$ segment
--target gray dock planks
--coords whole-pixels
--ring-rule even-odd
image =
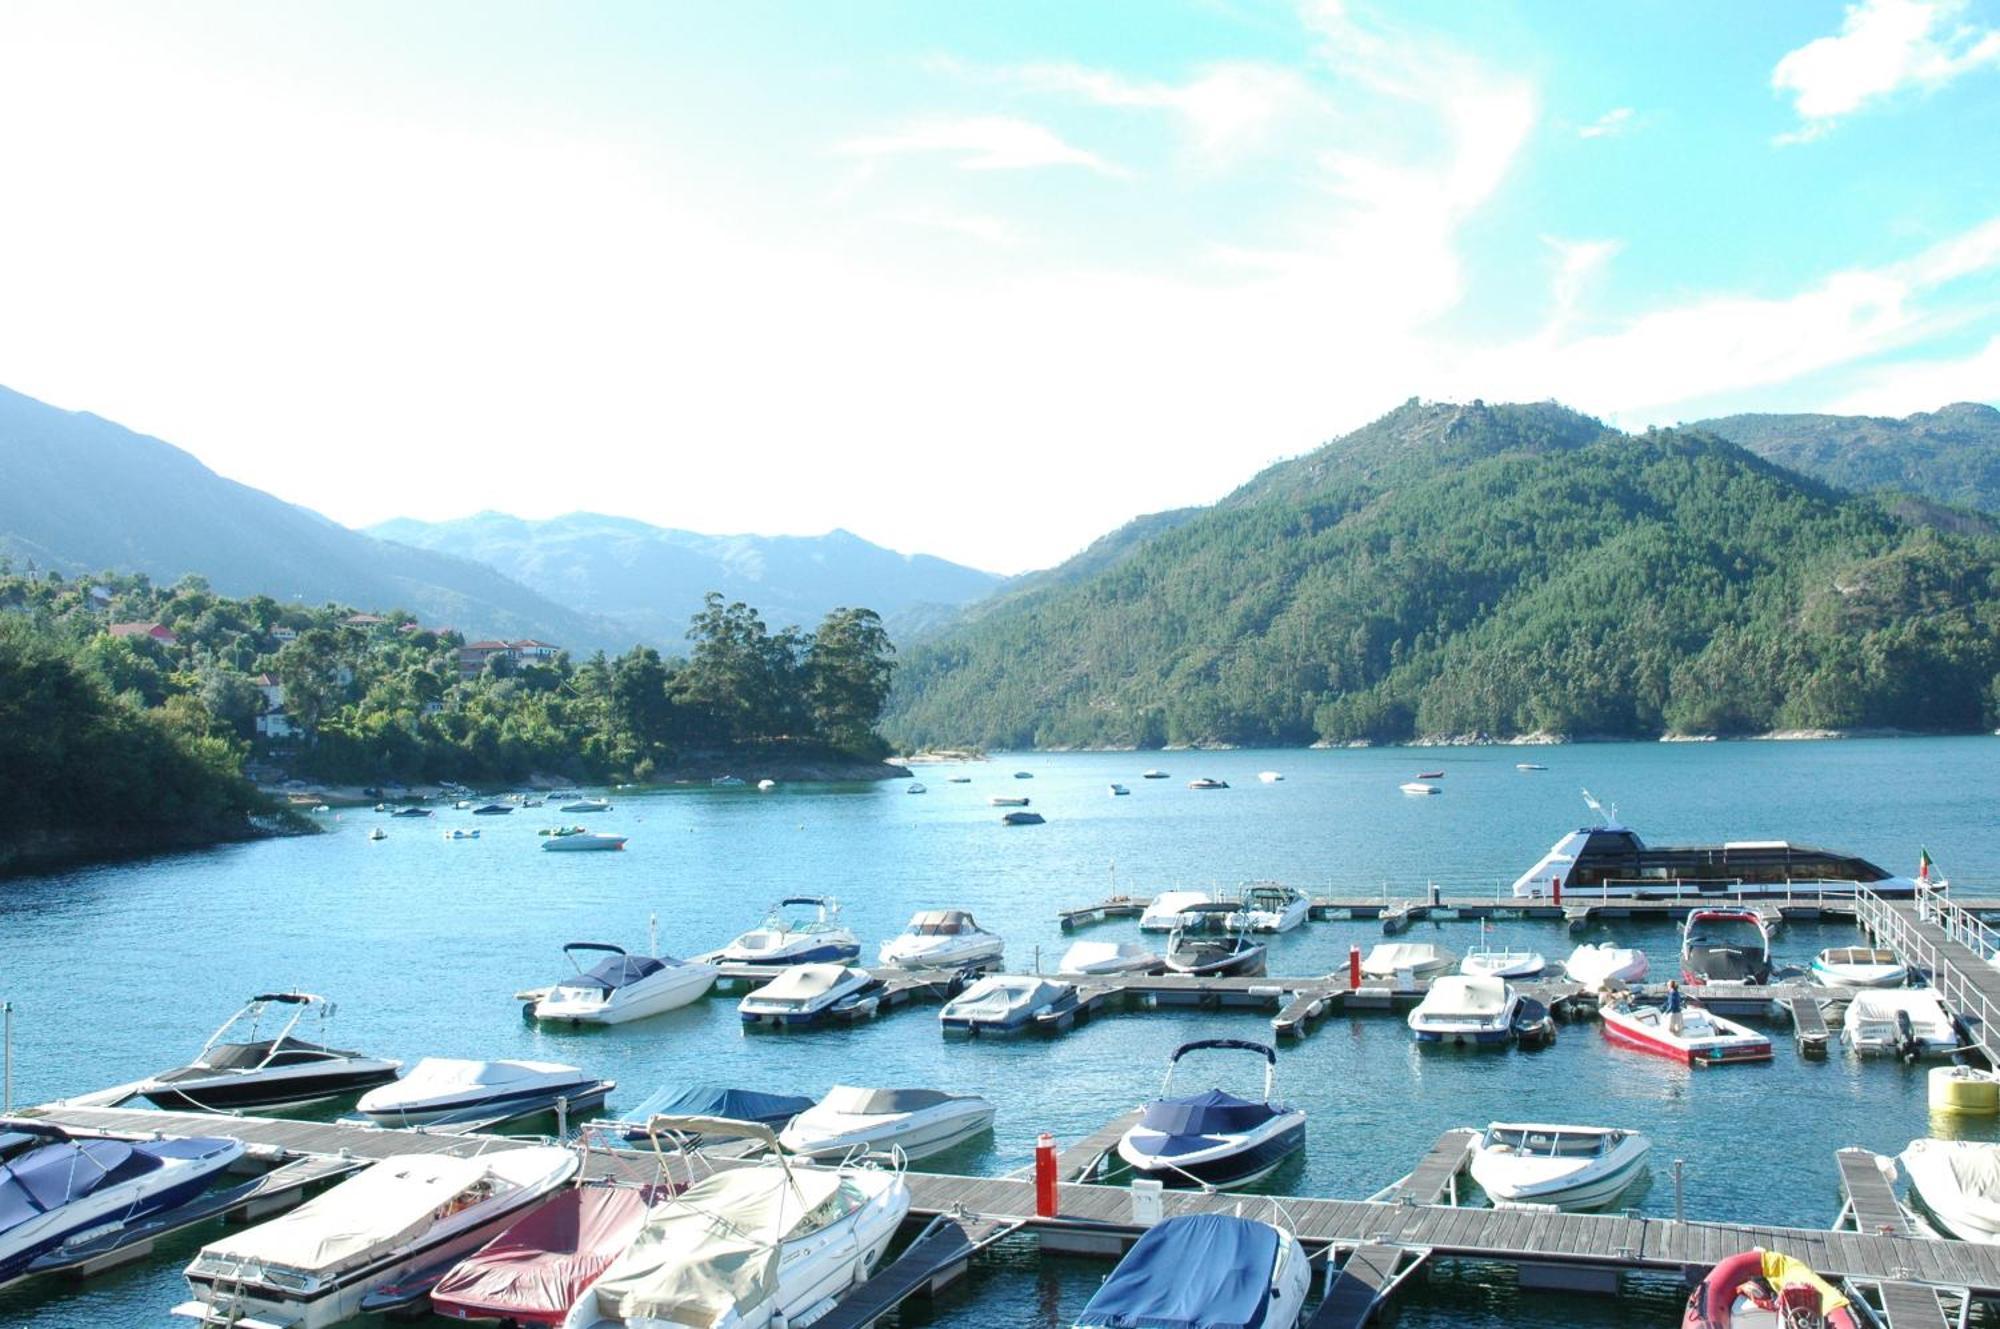
[[[1463,1128],[1456,1128],[1443,1133],[1410,1174],[1392,1187],[1381,1197],[1385,1202],[1429,1206],[1439,1205],[1452,1190],[1454,1179],[1469,1163],[1473,1149],[1480,1137],[1479,1132]]]
[[[866,1329],[914,1295],[930,1291],[957,1275],[976,1253],[1017,1228],[1019,1222],[981,1217],[942,1217],[894,1261],[879,1270],[815,1323],[816,1329]]]
[[[1850,1204],[1856,1229],[1865,1234],[1914,1238],[1920,1235],[1908,1220],[1889,1183],[1877,1165],[1873,1154],[1865,1150],[1849,1148],[1836,1151],[1842,1189]]]
[[[1121,1137],[1138,1121],[1143,1109],[1135,1108],[1122,1114],[1085,1138],[1074,1143],[1059,1155],[1057,1165],[1058,1176],[1061,1181],[1081,1181],[1093,1173],[1101,1160],[1112,1153]]]
[[[1879,1289],[1889,1329],[1947,1329],[1950,1323],[1934,1289],[1901,1282],[1882,1282]]]
[[[1306,1329],[1360,1329],[1375,1317],[1397,1280],[1397,1271],[1404,1254],[1399,1248],[1376,1244],[1366,1244],[1354,1249],[1336,1275],[1330,1274],[1330,1286],[1320,1305],[1306,1325]]]

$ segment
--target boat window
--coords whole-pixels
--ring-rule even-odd
[[[866,1200],[861,1191],[851,1182],[843,1180],[833,1193],[800,1219],[789,1234],[792,1239],[802,1238],[838,1222],[858,1210]]]

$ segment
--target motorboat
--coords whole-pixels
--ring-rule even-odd
[[[579,831],[572,834],[547,839],[541,842],[541,850],[552,852],[582,852],[623,850],[629,837],[607,833]]]
[[[1230,787],[1226,781],[1210,777],[1202,777],[1188,782],[1188,788],[1192,790],[1211,790],[1226,789]]]
[[[1683,1007],[1680,1032],[1675,1031],[1667,1014],[1658,1007],[1623,1001],[1602,1005],[1599,1017],[1606,1037],[1616,1043],[1695,1066],[1771,1060],[1772,1045],[1767,1037],[1690,1002]]]
[[[716,1171],[652,1206],[637,1235],[563,1321],[564,1329],[622,1326],[639,1329],[697,1325],[718,1329],[768,1329],[813,1323],[830,1309],[836,1297],[865,1280],[878,1264],[910,1210],[911,1194],[900,1170],[863,1164],[834,1167],[795,1167],[774,1147],[765,1163]],[[702,1117],[665,1117],[657,1125],[677,1133],[706,1133],[719,1124]],[[754,1141],[774,1146],[777,1140],[766,1127],[743,1127]]]
[[[1446,772],[1441,770],[1419,772],[1417,778],[1420,780],[1432,780],[1445,778]]]
[[[1876,1321],[1859,1319],[1847,1296],[1798,1259],[1775,1251],[1756,1248],[1727,1258],[1716,1264],[1692,1291],[1683,1317],[1683,1329],[1859,1329]]]
[[[1281,933],[1290,931],[1304,924],[1308,919],[1310,900],[1304,892],[1292,887],[1270,882],[1259,882],[1244,886],[1240,896],[1237,912],[1229,916],[1230,925],[1261,933]]]
[[[1854,995],[1843,1016],[1842,1040],[1858,1053],[1892,1054],[1910,1062],[1922,1057],[1949,1057],[1957,1052],[1962,1044],[1956,1022],[1934,989],[1865,990]]]
[[[555,1109],[560,1100],[570,1112],[578,1112],[601,1105],[615,1084],[595,1077],[574,1066],[527,1060],[491,1060],[430,1057],[420,1060],[401,1081],[372,1090],[359,1100],[356,1111],[377,1125],[395,1127],[430,1125],[496,1124]]]
[[[1502,978],[1449,974],[1436,978],[1417,1007],[1407,1016],[1407,1022],[1418,1042],[1460,1045],[1500,1045],[1508,1040],[1521,999]]]
[[[1004,939],[978,925],[970,912],[961,909],[924,910],[914,914],[903,934],[881,946],[879,956],[882,966],[907,969],[932,968],[952,968],[998,962],[1004,953]]]
[[[810,963],[791,966],[782,974],[745,995],[737,1006],[742,1022],[750,1025],[801,1026],[840,1016],[873,1013],[880,984],[867,970],[833,963]]]
[[[1515,770],[1523,772],[1539,772],[1548,770],[1546,765],[1535,763],[1523,762],[1515,764]]]
[[[396,1079],[402,1063],[295,1038],[294,1031],[310,1013],[321,1037],[337,1008],[324,997],[300,991],[258,994],[216,1031],[189,1065],[160,1073],[139,1085],[136,1092],[160,1108],[226,1110],[291,1106],[357,1093]]]
[[[776,788],[778,784],[776,780],[769,778],[762,778],[757,781],[755,787],[761,792],[768,792]]]
[[[565,1188],[529,1212],[447,1272],[430,1291],[430,1310],[446,1318],[498,1322],[515,1326],[560,1326],[608,1267],[635,1241],[655,1192],[649,1187],[595,1183]]]
[[[1109,791],[1110,795],[1116,797],[1129,795],[1130,791],[1128,787],[1122,784],[1113,782],[1109,786]]]
[[[795,896],[782,899],[759,926],[735,938],[713,957],[719,962],[776,965],[846,962],[859,958],[861,947],[855,935],[837,920],[841,906],[833,897]]]
[[[1184,912],[1192,906],[1209,902],[1213,896],[1203,891],[1179,890],[1163,892],[1154,897],[1141,913],[1138,923],[1139,930],[1170,932],[1180,926]]]
[[[1442,793],[1441,786],[1425,781],[1410,781],[1401,784],[1399,788],[1401,792],[1407,795],[1421,796],[1436,795]]]
[[[564,837],[587,834],[587,828],[581,825],[544,827],[537,830],[537,835],[544,837]]]
[[[453,828],[442,832],[442,838],[447,841],[475,840],[481,837],[481,830],[474,828]]]
[[[1608,809],[1586,792],[1585,799],[1601,821],[1567,834],[1513,883],[1512,894],[1518,898],[1557,894],[1580,897],[1631,896],[1646,898],[1724,897],[1747,898],[1804,894],[1851,897],[1860,886],[1879,895],[1908,896],[1916,891],[1916,880],[1896,876],[1862,858],[1778,840],[1748,840],[1696,846],[1649,846],[1617,820],[1615,807]]]
[[[1563,966],[1568,977],[1588,988],[1596,988],[1611,984],[1629,985],[1642,981],[1648,973],[1650,961],[1643,950],[1618,946],[1605,942],[1580,944],[1571,953]]]
[[[1229,921],[1236,916],[1237,905],[1226,901],[1210,901],[1184,909],[1181,924],[1170,936],[1164,957],[1168,972],[1206,977],[1260,975],[1266,971],[1268,948],[1264,943],[1252,941],[1246,929]]]
[[[233,1139],[197,1137],[133,1142],[104,1139],[55,1139],[30,1147],[0,1165],[0,1285],[25,1272],[40,1257],[58,1251],[75,1239],[101,1237],[191,1202],[244,1153],[244,1144]]]
[[[1695,985],[1717,982],[1752,984],[1769,983],[1772,969],[1769,928],[1764,916],[1752,910],[1726,909],[1699,909],[1690,913],[1685,924],[1682,951],[1682,977],[1685,982]]]
[[[1214,1039],[1183,1043],[1170,1057],[1160,1096],[1143,1107],[1139,1120],[1124,1132],[1115,1149],[1137,1176],[1156,1180],[1171,1188],[1229,1189],[1247,1185],[1269,1174],[1304,1145],[1306,1116],[1302,1109],[1272,1102],[1278,1056],[1270,1046],[1246,1040]],[[1260,1100],[1240,1097],[1218,1087],[1194,1095],[1174,1096],[1175,1073],[1183,1057],[1199,1051],[1245,1052],[1264,1059],[1263,1091]]]
[[[989,807],[1016,808],[1029,806],[1031,800],[1028,796],[994,796],[989,798]]]
[[[966,784],[971,783],[971,777],[961,775],[947,777],[947,783]]]
[[[1537,977],[1548,967],[1547,960],[1541,953],[1530,950],[1503,949],[1481,949],[1468,952],[1460,962],[1460,973],[1471,976],[1485,976],[1505,979]]]
[[[1060,973],[1068,975],[1100,976],[1122,974],[1156,974],[1164,968],[1164,960],[1141,942],[1077,941],[1064,952],[1057,966]]]
[[[1991,1245],[2000,1243],[2000,1145],[1977,1141],[1922,1138],[1912,1141],[1898,1159],[1916,1199],[1935,1224],[1957,1239]]]
[[[612,806],[608,800],[589,798],[581,798],[560,807],[561,811],[567,813],[600,813],[612,811]]]
[[[1295,1236],[1267,1222],[1228,1214],[1188,1214],[1165,1219],[1147,1230],[1092,1295],[1075,1322],[1075,1329],[1293,1329],[1299,1319],[1311,1277],[1305,1252]]]
[[[1046,819],[1041,813],[1030,811],[1016,810],[1005,813],[1001,818],[1002,824],[1010,826],[1040,825],[1045,823]]]
[[[1890,988],[1903,986],[1909,977],[1909,970],[1891,950],[1871,947],[1839,947],[1821,950],[1809,965],[1814,982],[1829,986]]]
[[[1523,1049],[1536,1049],[1551,1046],[1556,1040],[1557,1033],[1555,1020],[1548,1006],[1536,998],[1523,996],[1518,1003],[1512,1024],[1512,1034],[1517,1046]]]
[[[713,788],[741,788],[746,786],[746,782],[740,778],[732,775],[723,775],[712,779],[710,783]]]
[[[599,1119],[585,1128],[594,1134],[609,1134],[626,1143],[645,1143],[651,1121],[658,1116],[697,1116],[756,1123],[778,1130],[815,1101],[803,1096],[771,1093],[713,1084],[700,1083],[684,1086],[666,1086],[644,1099],[636,1107],[609,1120]]]
[[[690,1004],[708,993],[719,972],[715,965],[665,956],[633,955],[613,943],[572,942],[562,948],[577,973],[557,983],[531,1007],[531,1014],[538,1020],[609,1025],[652,1016]]]
[[[580,1165],[577,1153],[555,1145],[492,1150],[472,1159],[437,1153],[391,1155],[274,1220],[228,1232],[203,1247],[184,1271],[193,1298],[173,1308],[175,1314],[217,1326],[283,1325],[290,1329],[323,1329],[354,1316],[369,1292],[412,1273],[468,1255],[572,1178]]]
[[[836,1159],[852,1153],[889,1153],[893,1148],[912,1161],[938,1154],[993,1128],[995,1106],[984,1098],[920,1088],[871,1088],[835,1085],[821,1100],[792,1119],[777,1138],[785,1151],[817,1159]]]
[[[490,803],[473,809],[472,815],[479,816],[496,816],[509,815],[514,809],[512,805],[501,803]]]
[[[1153,780],[1161,780],[1169,778],[1169,772],[1155,768],[1150,768],[1142,773],[1142,779]]]
[[[919,782],[913,782],[905,787],[904,793],[912,795],[918,795],[927,793],[926,787]]]
[[[1266,770],[1258,773],[1258,780],[1263,783],[1275,783],[1283,781],[1284,776],[1276,771]]]
[[[974,1035],[1017,1033],[1040,1019],[1057,1017],[1076,1009],[1078,997],[1075,984],[1031,975],[990,975],[976,981],[940,1008],[939,1019],[943,1032]]]
[[[382,828],[378,826],[370,829],[367,838],[371,841],[379,841],[387,839],[387,832]]]
[[[1496,1122],[1489,1125],[1475,1147],[1470,1164],[1471,1175],[1495,1205],[1539,1205],[1567,1211],[1591,1210],[1610,1204],[1644,1174],[1651,1143],[1647,1136],[1637,1131],[1589,1126]]]
[[[1019,780],[1025,780],[1034,778],[1033,773],[1028,771],[1023,770],[1013,772],[1012,778]]]
[[[392,818],[428,818],[434,816],[434,809],[412,806],[403,808],[391,814]]]
[[[1362,959],[1363,976],[1378,979],[1397,979],[1406,973],[1412,980],[1421,980],[1445,973],[1457,965],[1458,957],[1447,949],[1431,943],[1385,942],[1374,945]]]

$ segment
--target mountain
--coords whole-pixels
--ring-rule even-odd
[[[489,511],[456,521],[391,520],[369,528],[372,534],[401,544],[478,560],[564,604],[614,619],[638,638],[677,646],[708,591],[755,605],[769,625],[815,627],[827,612],[843,606],[875,609],[898,642],[949,620],[955,608],[989,593],[1002,578],[930,556],[899,554],[840,529],[819,537],[706,535],[586,512],[536,522]]]
[[[1944,503],[2000,514],[2000,410],[1985,404],[1964,402],[1902,418],[1805,414],[1746,414],[1703,421],[1691,427],[1719,435],[1769,460],[1856,492],[1898,490]]]
[[[899,745],[1066,746],[1379,741],[1464,735],[1742,733],[1778,728],[1891,726],[1946,730],[1987,725],[2000,658],[2000,541],[1941,531],[1766,461],[1699,429],[1625,435],[1559,405],[1424,404],[1413,400],[1363,429],[1263,472],[1218,504],[1124,543],[1115,559],[1086,567],[1089,553],[907,654],[883,728]]]
[[[0,387],[0,553],[73,577],[108,570],[143,572],[164,584],[195,572],[222,593],[410,611],[430,626],[453,626],[475,636],[533,637],[573,648],[620,648],[628,643],[614,624],[565,608],[477,562],[379,541],[248,486],[223,478],[177,447],[87,413],[65,411]]]

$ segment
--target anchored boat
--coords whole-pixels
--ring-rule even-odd
[[[994,975],[979,979],[948,1002],[939,1011],[940,1026],[945,1033],[982,1034],[1007,1034],[1019,1032],[1041,1018],[1057,1016],[1077,1009],[1077,990],[1074,984],[1030,975]]]
[[[1209,903],[1212,898],[1207,892],[1191,890],[1164,891],[1153,898],[1141,914],[1138,924],[1140,931],[1171,932],[1180,926],[1185,911],[1194,905]]]
[[[912,1161],[945,1151],[991,1129],[996,1114],[993,1105],[984,1098],[919,1088],[863,1088],[837,1084],[819,1102],[794,1117],[778,1138],[787,1151],[812,1158],[839,1158],[854,1152],[885,1153],[896,1150]]]
[[[1680,1031],[1675,1031],[1668,1016],[1660,1008],[1623,1001],[1602,1006],[1599,1017],[1605,1034],[1611,1041],[1695,1066],[1771,1060],[1772,1052],[1769,1038],[1691,1003],[1683,1007]]]
[[[232,1139],[197,1137],[129,1143],[106,1139],[77,1140],[57,1139],[26,1150],[0,1166],[0,1285],[27,1271],[36,1259],[80,1238],[101,1238],[192,1201],[244,1153],[244,1144]]]
[[[1246,1185],[1267,1175],[1305,1144],[1305,1111],[1272,1102],[1277,1061],[1276,1051],[1266,1045],[1245,1040],[1219,1039],[1184,1043],[1170,1057],[1160,1097],[1146,1105],[1138,1122],[1126,1131],[1117,1145],[1118,1156],[1140,1175],[1158,1180],[1169,1187],[1231,1188]],[[1173,1096],[1174,1075],[1183,1056],[1203,1050],[1242,1051],[1262,1057],[1265,1061],[1262,1099],[1248,1100],[1217,1088],[1193,1096]]]
[[[1894,1055],[1908,1062],[1924,1057],[1950,1057],[1958,1051],[1961,1043],[1958,1026],[1937,993],[1930,989],[1868,990],[1855,994],[1843,1017],[1842,1039],[1857,1052]]]
[[[718,962],[775,965],[846,962],[859,958],[860,945],[853,932],[838,922],[839,904],[833,897],[794,896],[780,901],[758,927],[736,937],[714,957]]]
[[[1699,909],[1690,913],[1685,924],[1682,952],[1682,976],[1686,983],[1698,985],[1714,982],[1757,984],[1769,983],[1772,971],[1769,925],[1762,914],[1745,909]]]
[[[1074,1324],[1077,1329],[1289,1329],[1299,1320],[1310,1279],[1306,1254],[1295,1236],[1266,1222],[1223,1214],[1192,1214],[1167,1219],[1148,1229],[1091,1297]]]
[[[300,1105],[355,1093],[394,1080],[402,1063],[295,1038],[292,1033],[309,1013],[315,1018],[322,1033],[337,1008],[324,997],[305,992],[281,992],[256,995],[212,1035],[189,1065],[160,1073],[139,1086],[137,1092],[161,1108],[228,1110]],[[267,1024],[281,1022],[275,1034],[262,1036]]]
[[[1502,1045],[1510,1038],[1522,998],[1502,979],[1483,976],[1446,975],[1436,979],[1418,1005],[1406,1019],[1418,1042],[1463,1045]]]
[[[1489,1125],[1474,1151],[1470,1165],[1471,1175],[1496,1205],[1546,1205],[1568,1211],[1596,1209],[1613,1202],[1644,1173],[1651,1142],[1646,1135],[1635,1131],[1587,1126],[1497,1122]]]
[[[1867,947],[1843,947],[1823,949],[1811,962],[1810,969],[1814,981],[1827,986],[1890,988],[1903,986],[1909,976],[1909,970],[1890,949]]]
[[[562,948],[577,974],[556,984],[530,1008],[534,1018],[546,1021],[611,1025],[655,1015],[690,1004],[708,993],[719,971],[713,965],[666,956],[636,956],[610,943],[572,942]],[[595,958],[587,969],[583,961]]]
[[[1000,961],[1004,951],[1004,939],[978,925],[970,912],[958,909],[920,911],[913,916],[904,933],[881,947],[879,957],[882,966],[907,969],[950,968]]]
[[[1164,960],[1140,942],[1077,941],[1066,950],[1058,963],[1058,972],[1068,975],[1097,976],[1120,974],[1156,974],[1164,968]]]
[[[1457,957],[1445,948],[1429,943],[1386,942],[1373,945],[1362,961],[1362,972],[1365,977],[1392,980],[1405,973],[1418,981],[1450,970],[1457,962]]]
[[[1568,977],[1589,989],[1611,984],[1632,984],[1642,981],[1648,973],[1650,961],[1643,950],[1621,947],[1607,943],[1581,944],[1574,949],[1563,966]]]
[[[776,978],[745,995],[737,1006],[743,1023],[801,1027],[842,1015],[872,1012],[881,983],[864,969],[836,964],[812,963],[792,966]]]
[[[1308,921],[1310,902],[1308,896],[1296,888],[1273,882],[1256,882],[1243,887],[1237,913],[1230,915],[1230,925],[1261,933],[1281,933],[1291,931]]]
[[[1923,1138],[1912,1141],[1898,1158],[1914,1194],[1930,1217],[1952,1237],[1988,1245],[2000,1244],[2000,1145],[1976,1141]]]
[[[1264,974],[1269,949],[1262,943],[1251,941],[1247,931],[1229,921],[1238,916],[1236,904],[1214,901],[1190,906],[1183,912],[1181,925],[1171,934],[1164,961],[1169,972],[1209,977]]]
[[[449,1270],[429,1293],[433,1312],[452,1319],[490,1321],[517,1326],[560,1326],[614,1260],[633,1243],[646,1217],[652,1188],[595,1183],[562,1189]]]
[[[553,1110],[561,1099],[572,1112],[598,1107],[616,1085],[571,1066],[527,1060],[478,1060],[434,1057],[421,1059],[401,1081],[372,1090],[360,1099],[356,1109],[376,1125],[396,1127],[474,1123],[493,1124]]]

